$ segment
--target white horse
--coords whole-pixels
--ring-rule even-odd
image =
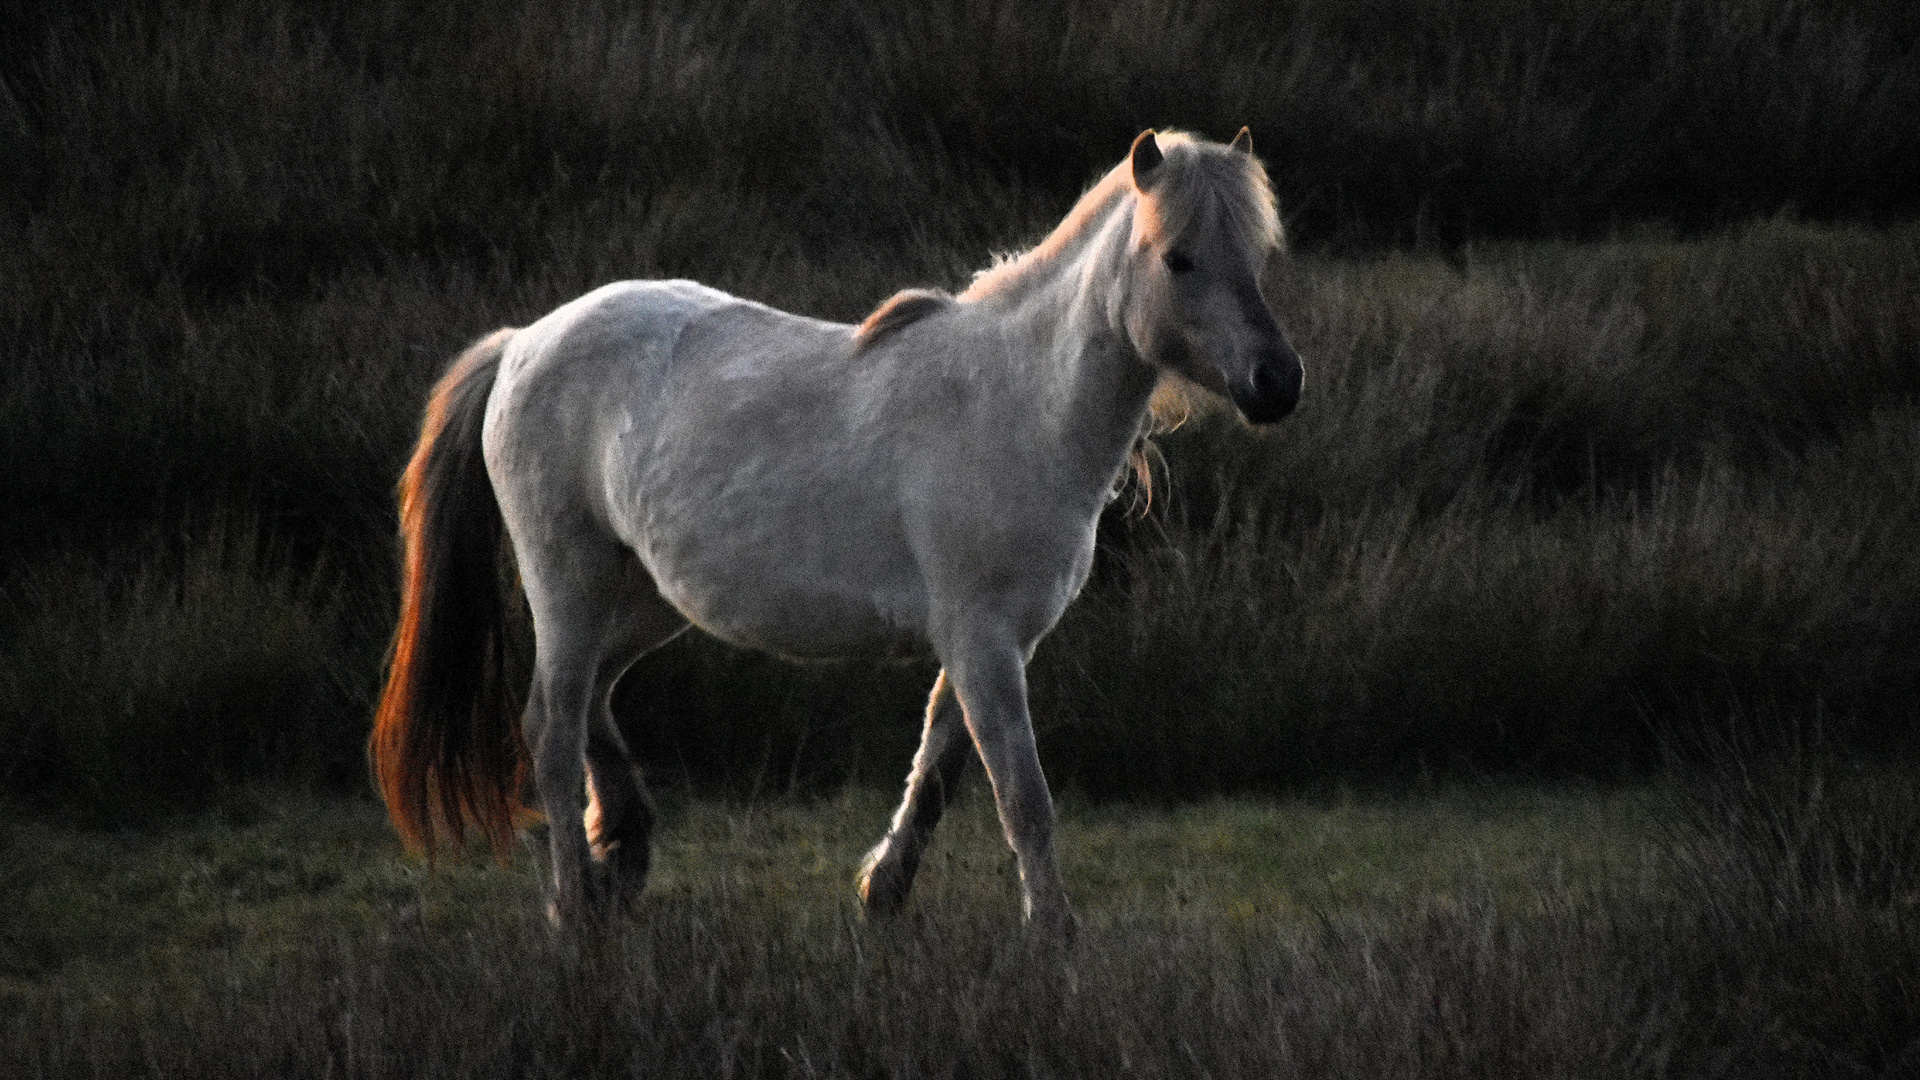
[[[1281,235],[1269,184],[1244,128],[1230,146],[1148,130],[1038,248],[983,271],[961,296],[914,289],[894,296],[857,327],[791,315],[687,281],[617,282],[570,302],[525,329],[498,331],[466,351],[432,392],[421,440],[401,484],[404,571],[400,622],[370,750],[397,831],[431,855],[443,830],[457,844],[470,827],[505,851],[528,758],[551,836],[552,915],[564,924],[639,892],[647,874],[652,807],[609,708],[613,685],[636,660],[693,624],[726,641],[794,658],[933,654],[940,663],[902,805],[860,874],[859,893],[872,913],[897,909],[972,749],[982,758],[1023,886],[1024,911],[1037,932],[1066,937],[1075,925],[1053,850],[1053,813],[1028,714],[1025,664],[1089,575],[1097,520],[1144,425],[1155,384],[1171,373],[1228,398],[1255,425],[1286,417],[1302,392],[1302,366],[1256,284]],[[502,655],[505,604],[496,569],[504,525],[531,610],[536,649],[531,689],[518,729],[510,721]]]

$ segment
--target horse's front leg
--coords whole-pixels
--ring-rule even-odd
[[[963,640],[942,656],[963,709],[965,722],[987,771],[1006,838],[1017,859],[1022,884],[1024,911],[1031,927],[1051,940],[1066,941],[1072,937],[1077,926],[1065,893],[1053,845],[1054,815],[1048,787],[1039,761],[1027,703],[1024,651],[1007,640],[971,638]]]
[[[972,749],[960,704],[944,669],[936,680],[928,702],[921,746],[915,756],[902,803],[894,816],[887,834],[867,856],[859,880],[859,892],[868,913],[892,914],[904,903],[926,846],[949,800],[955,795]]]

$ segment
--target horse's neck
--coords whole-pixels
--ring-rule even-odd
[[[1123,162],[1080,198],[1058,225],[1040,243],[1028,251],[978,274],[970,287],[959,298],[964,301],[1016,301],[1036,290],[1044,290],[1057,281],[1061,268],[1077,262],[1102,240],[1102,228],[1118,217],[1131,212],[1130,183],[1123,171]]]
[[[1115,296],[1131,233],[1131,198],[1096,187],[1045,243],[1002,271],[1008,271],[981,300],[1002,321],[1002,331],[1025,355],[1018,358],[1028,378],[1028,405],[1035,411],[1037,424],[1053,433],[1061,448],[1083,458],[1089,483],[1107,484],[1136,437],[1157,375],[1134,351],[1122,327],[1114,324]],[[1099,199],[1091,214],[1087,202]]]

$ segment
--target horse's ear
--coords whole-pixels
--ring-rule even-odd
[[[1249,127],[1243,126],[1239,131],[1230,144],[1231,148],[1249,156],[1253,153],[1251,136]]]
[[[1147,129],[1138,136],[1133,143],[1130,153],[1132,177],[1136,187],[1143,189],[1151,182],[1151,175],[1164,159],[1157,143],[1153,129]]]

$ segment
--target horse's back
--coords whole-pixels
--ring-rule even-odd
[[[617,281],[568,302],[517,333],[507,345],[488,414],[487,453],[497,461],[496,482],[512,483],[512,473],[527,471],[593,473],[604,447],[651,440],[670,411],[689,408],[688,396],[699,398],[702,386],[727,378],[726,364],[742,351],[688,346],[683,338],[711,339],[717,328],[738,327],[735,337],[778,342],[803,332],[829,337],[834,325],[792,316],[689,280]],[[774,330],[772,321],[789,324]]]

